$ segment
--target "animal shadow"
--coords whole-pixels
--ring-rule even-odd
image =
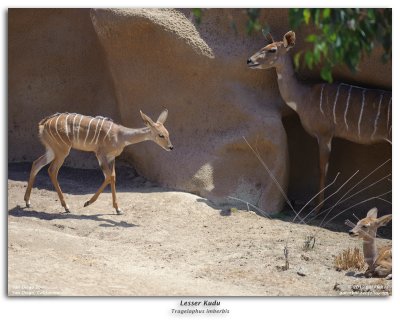
[[[71,213],[47,213],[42,211],[38,211],[27,209],[26,207],[22,207],[18,205],[9,211],[9,215],[16,217],[20,217],[37,218],[41,220],[61,220],[65,219],[86,220],[90,220],[100,222],[99,226],[104,227],[123,227],[125,228],[138,227],[139,225],[134,224],[123,221],[115,221],[111,219],[103,218],[107,214],[82,215],[75,214]]]

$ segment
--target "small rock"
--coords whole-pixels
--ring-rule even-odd
[[[286,271],[287,270],[286,266],[276,266],[276,269],[279,271]]]
[[[338,291],[346,291],[345,288],[346,287],[342,284],[340,284],[336,282],[333,288],[333,290]]]
[[[301,259],[305,261],[309,261],[310,259],[310,257],[303,254],[301,255]]]
[[[297,273],[298,275],[303,277],[307,275],[306,274],[304,270],[302,270],[304,269],[300,267],[298,271],[297,269]]]

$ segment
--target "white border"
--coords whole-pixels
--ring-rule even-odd
[[[0,267],[2,272],[1,283],[2,293],[0,304],[0,310],[3,319],[69,319],[172,319],[189,318],[189,316],[172,316],[170,310],[179,304],[180,298],[24,298],[7,298],[7,272],[5,263],[7,256],[6,244],[7,234],[0,237],[3,262]],[[301,318],[312,319],[359,319],[366,315],[370,319],[393,318],[395,301],[399,298],[396,273],[393,283],[393,297],[389,298],[258,298],[220,298],[224,307],[230,309],[230,314],[222,316],[190,316],[194,319],[213,318],[240,319],[297,319]],[[147,7],[298,7],[301,3],[302,7],[317,7],[333,5],[337,7],[393,7],[393,39],[396,40],[399,28],[399,1],[371,1],[367,0],[350,2],[341,0],[333,2],[309,1],[300,3],[296,1],[227,1],[223,2],[206,0],[185,2],[181,1],[170,2],[149,0],[140,2],[124,1],[82,1],[70,0],[68,1],[42,1],[33,3],[28,1],[6,1],[4,5],[1,37],[4,45],[1,51],[3,76],[4,81],[1,87],[3,100],[3,113],[2,128],[5,149],[7,145],[7,22],[7,7]],[[399,66],[396,59],[393,63],[393,124],[400,123],[397,108],[399,81]],[[6,207],[7,201],[7,158],[3,151],[1,176],[2,180],[1,188],[1,202]],[[398,131],[395,125],[393,131],[393,164],[398,164]],[[393,198],[394,228],[398,229],[398,221],[399,206],[396,200],[398,196],[397,188],[393,188],[394,192]],[[393,229],[395,269],[399,266],[399,255],[398,244],[399,238]],[[7,208],[4,209],[0,230],[5,233],[7,220]],[[393,57],[400,57],[397,42],[393,40]],[[400,181],[397,166],[393,166],[393,181]]]

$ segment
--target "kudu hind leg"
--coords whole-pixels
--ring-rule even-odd
[[[69,152],[69,150],[64,154],[58,154],[52,162],[48,170],[48,173],[53,184],[55,188],[59,198],[62,206],[64,207],[66,212],[69,213],[70,211],[69,206],[66,204],[63,193],[59,185],[57,177],[58,177],[58,173],[60,168],[64,162],[65,159]]]
[[[116,189],[116,181],[115,164],[115,160],[113,160],[111,164],[112,168],[111,181],[111,187],[113,203],[113,206],[118,214],[123,214],[123,212],[119,207],[117,202]]]
[[[319,188],[318,192],[320,192],[317,199],[316,213],[318,213],[322,207],[324,203],[325,195],[324,189],[326,184],[326,178],[328,170],[330,153],[331,153],[331,138],[327,139],[323,139],[319,138],[318,140],[319,150],[319,167],[320,175],[319,184]]]
[[[118,206],[116,198],[115,177],[115,161],[114,159],[110,161],[106,158],[98,155],[97,157],[101,168],[104,174],[105,178],[102,184],[96,192],[89,200],[85,202],[84,206],[86,207],[96,201],[99,196],[106,186],[110,183],[111,185],[112,196],[113,202],[113,206],[118,214],[123,214],[122,210]]]
[[[52,161],[53,161],[54,157],[54,153],[51,149],[47,149],[46,153],[34,161],[32,165],[29,179],[27,187],[24,198],[24,200],[26,203],[26,207],[30,208],[30,198],[31,192],[36,176],[41,169]]]
[[[104,177],[104,181],[102,184],[96,192],[89,200],[85,202],[84,207],[85,207],[91,204],[97,200],[99,196],[103,191],[106,186],[110,183],[111,179],[111,174],[112,172],[106,158],[104,157],[97,156],[99,164],[103,172],[105,179]]]

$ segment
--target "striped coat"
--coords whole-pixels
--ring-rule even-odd
[[[391,109],[392,107],[392,93],[388,91],[373,89],[368,89],[343,83],[333,84],[322,83],[313,87],[311,95],[314,99],[313,100],[319,102],[319,110],[313,112],[319,112],[321,121],[327,124],[331,131],[333,136],[343,138],[350,141],[363,144],[369,144],[385,140],[391,141],[392,117]],[[315,124],[305,122],[305,127],[312,132]]]
[[[81,115],[76,113],[57,113],[45,118],[39,122],[39,135],[42,141],[46,146],[47,144],[56,145],[61,148],[72,148],[84,151],[96,151],[104,143],[108,144],[117,138],[116,137],[112,130],[115,125],[112,119],[100,116],[94,117]]]

